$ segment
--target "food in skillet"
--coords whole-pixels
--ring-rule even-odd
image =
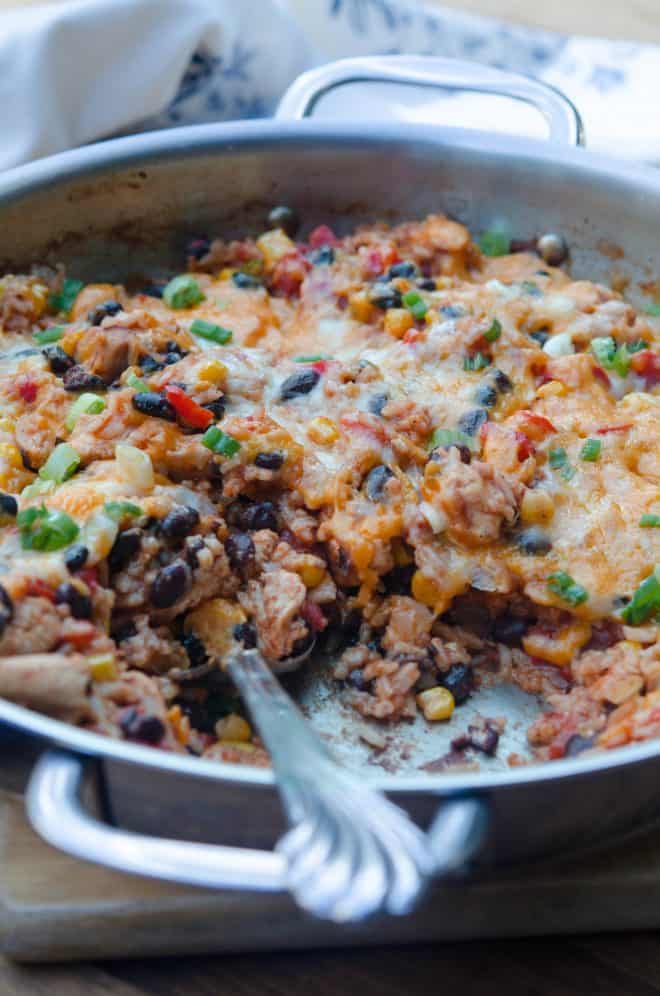
[[[460,706],[485,681],[511,682],[542,697],[548,708],[529,730],[529,742],[541,760],[660,736],[660,379],[659,318],[635,310],[611,288],[573,279],[561,269],[566,247],[554,236],[515,253],[498,233],[486,233],[478,247],[463,226],[438,215],[390,229],[376,224],[340,239],[325,225],[295,243],[293,213],[278,208],[269,229],[255,241],[195,241],[188,248],[187,272],[132,294],[120,286],[82,283],[46,268],[0,281],[3,358],[0,362],[0,694],[18,703],[115,737],[224,760],[267,763],[223,670],[223,659],[238,648],[257,645],[274,666],[330,639],[335,647],[334,674],[357,713],[386,722],[405,720],[421,710],[427,720],[456,723],[456,750],[496,751],[496,724],[460,725]]]

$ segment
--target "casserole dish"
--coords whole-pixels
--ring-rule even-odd
[[[243,233],[274,203],[293,203],[309,224],[336,222],[338,229],[373,218],[405,219],[443,210],[479,232],[504,219],[522,239],[553,230],[562,232],[573,248],[573,272],[594,279],[608,279],[615,254],[620,279],[653,280],[655,216],[660,215],[660,184],[652,173],[610,163],[568,146],[582,139],[578,116],[563,98],[531,82],[485,71],[477,82],[468,69],[425,60],[348,63],[301,80],[283,102],[279,122],[193,129],[119,140],[71,153],[7,174],[0,185],[2,267],[16,269],[32,261],[62,261],[81,279],[95,279],[101,267],[107,280],[154,273],[175,265],[181,240],[201,230]],[[109,741],[2,701],[0,718],[20,735],[28,755],[40,754],[27,790],[28,812],[35,828],[52,843],[76,855],[127,870],[194,884],[228,888],[274,890],[283,888],[284,866],[280,855],[269,850],[283,828],[270,772],[165,755],[142,747]],[[650,744],[555,765],[437,776],[414,769],[373,778],[428,830],[438,873],[465,870],[469,861],[500,863],[588,842],[652,816],[660,800],[655,784],[656,745]],[[303,115],[341,81],[387,78],[506,94],[533,103],[548,117],[554,142],[550,144],[425,127],[342,125],[282,121],[285,115]],[[320,723],[341,744],[344,717],[329,697],[310,690],[307,698]],[[523,697],[499,689],[492,705],[508,716],[515,746],[517,725],[531,706]],[[98,790],[101,819],[83,810],[79,794],[85,769]],[[11,758],[22,775],[17,744]],[[350,763],[357,763],[359,752],[343,752]]]

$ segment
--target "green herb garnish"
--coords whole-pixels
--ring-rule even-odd
[[[501,324],[497,318],[494,318],[489,328],[483,333],[483,337],[490,343],[497,341],[500,337],[502,332],[502,328]]]
[[[52,481],[59,485],[74,475],[80,464],[80,457],[76,450],[68,443],[61,443],[54,448],[46,462],[39,471],[39,475],[43,480]]]
[[[502,231],[487,230],[483,232],[479,239],[479,246],[481,251],[485,256],[492,257],[497,257],[507,255],[510,251],[510,237]]]
[[[79,532],[79,528],[72,518],[62,511],[48,509],[43,505],[37,508],[33,507],[25,509],[19,513],[16,520],[18,525],[21,539],[21,545],[24,550],[36,550],[42,552],[51,552],[61,549],[74,541]]]
[[[294,357],[294,362],[301,363],[312,363],[321,361],[326,360],[330,358],[327,354],[313,354],[309,355],[301,355]]]
[[[643,528],[660,528],[660,514],[644,513],[639,521],[639,526]]]
[[[601,454],[602,444],[600,440],[591,438],[586,440],[580,452],[580,459],[589,462],[594,462],[598,460]]]
[[[59,291],[52,293],[49,297],[49,306],[54,311],[63,313],[68,316],[73,306],[78,295],[85,285],[82,281],[70,279],[65,279]]]
[[[660,613],[660,565],[656,565],[654,570],[639,586],[630,601],[621,612],[622,619],[627,623],[634,626],[645,622],[650,618]]]
[[[34,334],[35,341],[40,345],[45,345],[57,342],[61,339],[65,330],[64,326],[51,326],[45,329],[36,331]]]
[[[142,515],[143,511],[141,507],[129,501],[109,501],[104,504],[104,512],[111,518],[118,523],[126,516],[134,517]]]
[[[232,331],[215,324],[199,319],[195,319],[191,325],[190,330],[193,334],[205,339],[221,345],[225,345],[231,341],[233,337]]]
[[[465,433],[458,430],[451,430],[440,428],[436,428],[432,433],[427,444],[429,449],[454,445],[461,446],[467,446],[471,451],[476,452],[478,448],[475,438]]]
[[[137,392],[149,392],[149,387],[147,382],[140,378],[132,371],[126,375],[124,382],[125,386],[132,388]]]
[[[172,278],[163,290],[162,299],[172,309],[183,309],[192,307],[202,302],[205,297],[193,275],[183,274]]]
[[[208,428],[201,439],[202,444],[213,452],[227,457],[231,457],[238,453],[241,447],[239,441],[224,432],[217,426],[213,425]]]
[[[97,414],[103,411],[106,406],[105,400],[99,395],[89,392],[85,392],[76,399],[71,406],[67,414],[65,421],[66,428],[70,431],[72,431],[79,417],[83,414]]]
[[[559,596],[570,605],[576,606],[584,602],[588,599],[588,593],[586,589],[578,583],[567,573],[563,571],[559,571],[549,575],[547,583],[548,589]]]
[[[490,366],[490,359],[482,354],[480,351],[472,355],[464,357],[463,364],[463,369],[466,371],[478,371]]]
[[[402,294],[402,304],[408,309],[415,319],[420,320],[424,318],[428,310],[428,308],[422,297],[417,291],[412,290]]]

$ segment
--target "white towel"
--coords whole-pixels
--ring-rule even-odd
[[[0,169],[119,133],[209,121],[265,116],[272,112],[285,89],[301,71],[335,58],[376,53],[414,53],[458,57],[536,76],[563,89],[583,114],[589,146],[615,155],[660,162],[660,121],[654,107],[660,71],[660,54],[655,46],[556,35],[447,9],[396,0],[83,0],[0,13]],[[398,107],[404,118],[427,114],[442,122],[443,109],[439,99],[423,110]]]

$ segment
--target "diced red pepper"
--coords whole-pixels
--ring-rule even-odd
[[[338,239],[330,227],[326,225],[320,225],[311,232],[308,238],[308,243],[311,248],[319,248],[325,245],[336,247],[340,244]]]
[[[323,375],[327,370],[329,361],[325,360],[317,360],[310,364],[312,368],[316,370],[319,374]]]
[[[35,401],[38,391],[38,386],[32,377],[22,377],[18,379],[18,392],[22,400],[27,403],[31,403]]]
[[[41,579],[37,578],[33,578],[28,583],[26,593],[27,596],[46,598],[53,603],[55,599],[54,589]]]
[[[85,567],[78,572],[78,578],[92,590],[94,590],[98,585],[98,569],[95,565],[90,567]]]
[[[340,422],[343,428],[350,433],[354,431],[373,436],[378,442],[383,443],[387,442],[388,436],[383,426],[375,424],[369,420],[369,415],[355,415],[353,416],[342,416]]]
[[[660,380],[660,354],[654,352],[650,350],[643,350],[633,355],[631,359],[631,365],[633,370],[639,375],[645,378],[649,387],[655,386]]]
[[[83,650],[89,646],[96,634],[96,628],[92,623],[84,621],[72,620],[68,622],[66,629],[65,642],[71,645],[78,650]]]
[[[604,435],[612,433],[622,433],[627,431],[632,428],[632,423],[628,423],[615,426],[607,426],[600,428],[596,430],[598,435]]]
[[[283,256],[276,265],[271,276],[270,284],[272,291],[276,294],[287,298],[297,296],[301,285],[307,273],[311,269],[311,265],[299,249]]]
[[[517,444],[517,457],[520,462],[523,462],[535,453],[535,447],[533,442],[523,433],[516,430],[515,433],[515,437]]]
[[[310,626],[314,632],[319,632],[325,629],[328,623],[323,613],[317,604],[306,599],[301,608],[301,615]]]
[[[548,435],[558,432],[553,423],[546,417],[530,410],[520,410],[514,418],[520,430],[526,435],[536,442],[540,441]]]
[[[404,335],[402,341],[407,345],[413,345],[420,341],[426,340],[426,328],[411,327]]]
[[[167,399],[181,419],[193,428],[206,429],[213,422],[213,414],[208,410],[202,407],[181,388],[173,384],[165,386],[165,392]]]
[[[367,278],[376,276],[380,274],[384,271],[384,266],[382,254],[376,250],[370,250],[366,256],[366,264],[365,269]]]
[[[607,388],[611,388],[611,383],[609,378],[607,374],[603,368],[599,365],[594,363],[592,367],[592,370],[594,378],[601,381]]]

